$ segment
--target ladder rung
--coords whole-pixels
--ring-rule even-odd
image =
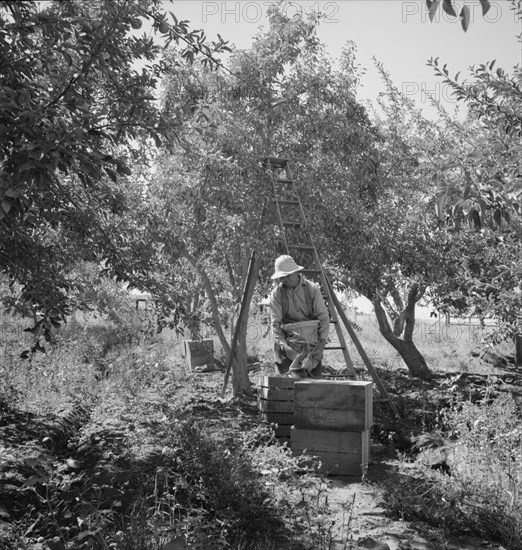
[[[343,346],[327,346],[323,349],[326,350],[340,350],[347,349]]]
[[[293,184],[293,180],[289,179],[279,179],[278,178],[277,183],[286,184]]]
[[[305,269],[301,271],[301,272],[305,274],[320,274],[321,272],[321,270],[313,269]]]
[[[286,226],[301,226],[302,224],[302,222],[298,221],[282,221],[283,225]]]
[[[295,200],[281,199],[277,199],[277,200],[280,204],[287,205],[299,205],[299,201],[294,199]]]

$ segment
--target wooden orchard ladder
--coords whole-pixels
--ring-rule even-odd
[[[291,255],[298,264],[306,266],[302,273],[310,279],[320,284],[323,296],[330,314],[330,322],[334,325],[339,345],[325,345],[325,350],[341,350],[343,355],[348,372],[348,377],[355,379],[356,375],[353,363],[349,354],[341,323],[342,322],[346,329],[382,396],[388,403],[396,418],[402,421],[383,384],[364,350],[337,297],[320,259],[302,203],[300,199],[296,183],[292,175],[287,158],[267,157],[263,159],[263,166],[270,172],[276,216],[280,231],[280,244],[278,253]]]

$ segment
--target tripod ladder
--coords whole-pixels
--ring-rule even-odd
[[[339,345],[326,345],[325,350],[341,350],[344,358],[348,373],[348,377],[355,379],[356,375],[353,363],[349,354],[341,323],[342,322],[346,329],[381,394],[398,420],[402,422],[399,414],[392,402],[387,391],[370,361],[343,309],[336,295],[333,287],[324,269],[312,235],[310,227],[287,158],[267,157],[263,159],[263,165],[269,172],[271,177],[273,197],[275,212],[280,232],[280,240],[278,253],[291,255],[301,265],[314,267],[305,269],[301,272],[312,280],[319,283],[322,291],[323,297],[330,313],[330,322],[334,325]]]
[[[338,345],[325,345],[325,351],[341,349],[348,372],[348,376],[355,379],[355,371],[340,323],[338,313],[332,298],[332,290],[326,279],[325,273],[309,227],[307,219],[287,159],[269,157],[264,160],[265,165],[271,172],[272,187],[276,218],[279,226],[281,239],[279,253],[284,253],[290,255],[305,268],[302,272],[309,279],[319,283],[322,291],[323,297],[330,313],[330,322],[334,326],[338,341]]]

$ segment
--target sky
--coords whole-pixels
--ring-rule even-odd
[[[490,9],[484,18],[479,0],[452,1],[457,14],[465,4],[470,8],[470,22],[468,30],[464,33],[459,19],[450,17],[439,8],[432,23],[424,0],[356,0],[316,1],[287,1],[287,13],[291,15],[301,10],[315,10],[323,14],[325,18],[319,28],[319,36],[332,56],[336,58],[348,40],[356,42],[358,63],[366,69],[358,95],[361,101],[373,103],[383,86],[374,64],[373,58],[382,63],[397,87],[413,99],[427,117],[435,117],[436,113],[427,97],[428,93],[439,99],[449,112],[460,118],[464,117],[465,109],[456,112],[457,105],[449,89],[427,64],[428,59],[438,57],[441,65],[447,64],[451,75],[461,71],[461,77],[467,77],[469,67],[496,60],[496,64],[511,72],[515,64],[522,63],[522,46],[516,37],[522,33],[522,23],[517,21],[508,0],[490,0]],[[178,19],[189,20],[191,29],[203,28],[210,40],[217,39],[217,33],[240,49],[251,47],[252,39],[259,31],[260,26],[267,26],[266,12],[276,0],[249,1],[183,0],[165,1],[165,10],[174,12]],[[359,310],[368,314],[371,310],[371,304],[361,297],[355,304]],[[417,308],[417,317],[429,319],[431,308]]]
[[[450,74],[461,72],[461,77],[466,77],[469,67],[496,60],[496,64],[510,71],[515,64],[522,62],[522,45],[515,37],[522,32],[521,21],[517,22],[508,0],[490,0],[490,9],[486,16],[482,15],[480,1],[465,0],[465,5],[470,8],[470,23],[467,33],[463,31],[459,19],[450,17],[439,8],[433,22],[429,20],[426,4],[423,0],[354,0],[316,1],[288,1],[286,9],[289,15],[308,10],[318,11],[325,16],[319,28],[319,37],[326,45],[330,54],[336,59],[347,40],[353,40],[357,47],[358,61],[366,70],[358,97],[363,101],[374,101],[383,86],[372,59],[376,58],[390,74],[397,87],[413,99],[428,117],[434,114],[426,94],[439,98],[452,113],[456,105],[450,90],[427,64],[429,58],[438,57],[441,65],[447,63]],[[209,39],[217,39],[217,33],[240,49],[250,47],[254,36],[262,25],[267,26],[266,12],[276,0],[249,1],[185,0],[164,1],[166,10],[174,12],[179,19],[189,20],[193,29],[203,28]],[[464,2],[453,0],[455,11],[459,14]]]

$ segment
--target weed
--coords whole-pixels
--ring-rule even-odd
[[[7,414],[12,420],[7,432],[12,433],[5,456],[12,456],[0,466],[0,487],[16,505],[16,517],[8,517],[10,529],[0,531],[0,549],[5,541],[8,547],[91,548],[126,550],[158,550],[170,546],[246,550],[331,548],[339,529],[329,520],[327,487],[309,466],[276,443],[268,427],[258,426],[253,417],[256,408],[205,396],[203,389],[212,397],[212,389],[184,373],[177,341],[163,337],[138,346],[118,346],[105,352],[92,336],[97,331],[86,331],[80,323],[61,336],[56,347],[25,362],[13,358],[7,370],[18,408],[34,413]],[[75,404],[80,401],[90,413],[76,423]],[[99,357],[105,361],[107,375],[99,377]],[[42,418],[49,426],[52,437],[45,443],[47,431],[42,431]],[[29,430],[29,419],[35,426]]]
[[[482,402],[457,401],[442,414],[443,431],[438,434],[445,438],[443,447],[433,450],[431,456],[441,456],[450,475],[434,469],[433,461],[417,461],[413,470],[411,464],[406,470],[410,475],[403,478],[387,490],[386,497],[387,504],[394,513],[403,519],[427,521],[433,525],[443,525],[449,534],[471,533],[499,541],[512,549],[522,549],[522,432],[519,413],[512,396],[503,396],[491,401],[487,392]]]

